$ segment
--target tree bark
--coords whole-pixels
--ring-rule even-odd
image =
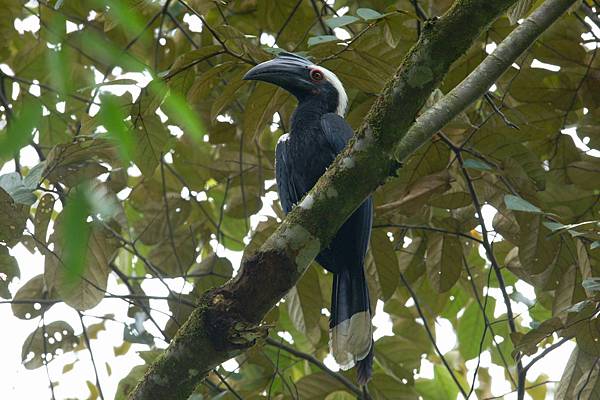
[[[394,156],[400,154],[402,160],[428,140],[436,131],[420,130],[418,135],[407,133],[431,92],[439,85],[454,61],[464,54],[479,35],[516,0],[457,0],[443,17],[426,21],[419,40],[406,56],[392,79],[388,82],[353,139],[308,195],[314,199],[310,206],[296,206],[271,237],[251,256],[243,259],[239,274],[224,285],[207,292],[200,299],[199,304],[165,351],[148,369],[145,375],[130,395],[130,399],[187,399],[197,384],[215,367],[242,352],[267,336],[267,328],[259,325],[265,314],[291,289],[320,250],[327,245],[342,224],[371,192],[385,181],[394,163]],[[565,0],[551,0],[547,3],[573,3]],[[407,141],[411,146],[403,152],[398,152]],[[482,86],[487,90],[493,82]],[[526,48],[543,28],[527,44]]]

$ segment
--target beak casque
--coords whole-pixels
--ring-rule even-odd
[[[243,78],[245,80],[255,80],[262,81],[274,84],[291,91],[299,84],[306,82],[307,72],[308,68],[314,64],[312,62],[300,56],[291,53],[281,52],[276,58],[259,64],[249,70]]]

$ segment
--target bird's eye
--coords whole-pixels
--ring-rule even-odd
[[[310,71],[310,78],[314,81],[320,81],[324,79],[323,71],[322,73],[320,70],[314,69]]]

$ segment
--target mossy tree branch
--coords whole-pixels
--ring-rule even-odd
[[[180,329],[168,348],[151,366],[130,395],[130,399],[186,399],[200,381],[210,370],[255,344],[256,340],[266,337],[267,329],[258,325],[264,316],[298,280],[322,247],[327,245],[342,224],[370,193],[387,179],[390,169],[394,164],[394,150],[414,136],[406,136],[418,112],[432,92],[440,83],[454,61],[467,51],[476,38],[503,12],[516,0],[457,0],[442,18],[427,21],[418,42],[409,52],[393,77],[387,84],[351,142],[307,196],[311,196],[313,201],[301,203],[287,217],[272,236],[251,256],[244,259],[239,274],[223,286],[205,293],[189,319]],[[415,149],[428,140],[434,132],[419,137],[420,143],[413,143]]]

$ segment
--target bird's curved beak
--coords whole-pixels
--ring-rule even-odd
[[[243,78],[245,80],[254,80],[266,82],[279,86],[296,95],[310,84],[308,71],[309,63],[301,60],[288,58],[289,57],[281,58],[280,57],[258,64],[247,72]]]

